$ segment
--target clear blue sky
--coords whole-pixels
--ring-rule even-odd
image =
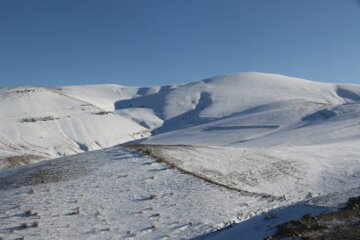
[[[210,76],[249,71],[272,72],[320,81],[360,83],[360,3],[354,0],[184,0],[12,0],[0,0],[0,86],[29,85],[40,85],[51,86],[102,83],[113,83],[136,86],[155,85],[196,81]]]

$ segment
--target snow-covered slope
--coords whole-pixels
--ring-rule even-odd
[[[201,110],[199,116],[203,118],[210,118],[228,116],[231,114],[275,101],[294,100],[298,99],[322,103],[339,104],[356,99],[360,93],[360,87],[354,86],[355,90],[350,87],[315,82],[273,74],[253,73],[243,73],[241,74],[210,78],[199,82],[192,83],[175,88],[168,91],[163,91],[159,93],[125,101],[119,101],[116,105],[117,108],[127,108],[131,103],[133,107],[138,106],[143,106],[147,108],[153,108],[155,113],[159,114],[164,120],[167,120],[193,110]],[[339,95],[339,88],[341,90]]]
[[[338,139],[350,139],[359,135],[357,115],[360,92],[360,86],[354,85],[341,85],[320,83],[272,74],[247,73],[243,74],[212,78],[191,84],[180,86],[169,91],[125,100],[121,100],[116,103],[116,109],[149,108],[156,116],[164,121],[163,125],[154,130],[155,135],[145,142],[150,143],[169,144],[167,143],[180,144],[214,145],[223,146],[261,146],[284,145],[299,145],[330,142],[334,142]],[[334,128],[336,132],[331,132],[321,128],[324,126]],[[326,116],[327,112],[334,112],[334,115]],[[346,121],[336,121],[346,117]],[[343,128],[342,124],[346,124],[347,130]],[[325,125],[320,124],[326,121]],[[255,139],[256,143],[252,144]]]
[[[353,151],[355,159],[347,158],[341,163],[340,159],[333,165],[324,158],[318,163],[310,161],[308,152],[302,155],[305,159],[301,160],[306,166],[298,166],[293,158],[288,158],[286,151],[262,151],[259,156],[254,149],[249,154],[243,153],[243,149],[196,148],[192,150],[170,147],[163,148],[164,152],[170,153],[175,159],[182,160],[183,167],[206,174],[229,173],[230,169],[244,172],[243,178],[231,178],[231,174],[222,176],[237,184],[254,183],[260,172],[264,174],[262,179],[270,182],[259,182],[258,186],[267,187],[267,192],[273,189],[275,193],[288,190],[294,194],[299,186],[299,194],[306,189],[308,183],[317,183],[308,191],[316,191],[306,195],[308,199],[299,206],[283,208],[297,200],[291,195],[284,199],[264,197],[260,194],[232,190],[184,173],[164,163],[160,163],[131,149],[119,146],[108,149],[90,152],[43,162],[17,169],[0,172],[0,237],[7,239],[15,239],[24,236],[28,239],[189,239],[206,234],[228,227],[235,223],[239,223],[235,233],[220,232],[219,236],[215,233],[208,235],[217,239],[228,239],[220,237],[232,233],[231,239],[248,239],[261,240],[273,231],[273,227],[282,222],[309,213],[319,213],[325,211],[327,207],[339,206],[346,198],[360,194],[360,187],[349,189],[359,182],[358,152]],[[317,194],[345,190],[342,194],[337,193],[323,196],[318,199]],[[300,171],[308,165],[322,168],[309,167],[310,173]],[[328,149],[314,149],[315,154],[321,154]],[[267,159],[272,156],[285,156],[285,159]],[[188,156],[193,156],[198,162],[190,162]],[[241,161],[237,161],[236,156],[245,158]],[[270,185],[277,179],[276,186]],[[279,184],[288,188],[280,189]],[[338,157],[346,155],[338,152]],[[310,175],[310,179],[300,179]],[[317,170],[320,174],[314,175]]]
[[[149,134],[147,130],[134,122],[115,114],[110,113],[89,103],[72,98],[55,91],[44,88],[36,87],[18,87],[20,88],[0,89],[0,145],[2,161],[0,161],[0,168],[10,166],[19,159],[8,157],[21,156],[27,156],[30,158],[25,161],[17,161],[20,163],[26,163],[26,161],[37,160],[44,158],[52,158],[111,146],[143,137]]]
[[[183,174],[175,169],[171,169],[165,164],[160,164],[148,157],[140,155],[134,150],[121,147],[115,147],[110,149],[91,152],[44,162],[16,170],[9,170],[0,174],[0,237],[7,239],[13,239],[25,236],[25,239],[178,239],[189,238],[216,230],[232,223],[232,221],[244,218],[269,208],[273,208],[278,203],[259,197],[254,197],[234,191],[227,190],[204,181],[198,178]],[[25,228],[20,227],[22,223],[26,223],[29,227]],[[38,227],[31,227],[34,222],[38,222]]]
[[[278,125],[279,119],[282,124],[275,130],[279,130],[298,121],[315,111],[331,106],[359,102],[360,97],[360,86],[354,85],[341,85],[320,83],[273,74],[253,73],[242,73],[242,74],[211,78],[198,82],[192,83],[156,93],[118,101],[115,105],[116,109],[129,109],[148,108],[159,118],[164,120],[164,124],[153,131],[158,134],[181,129],[181,131],[173,134],[177,137],[176,142],[180,141],[179,135],[185,135],[182,129],[209,123],[211,127],[214,120],[224,119],[215,126],[249,125],[250,118],[255,138],[259,132],[265,132],[264,122],[269,125]],[[251,139],[252,133],[245,138],[229,139],[229,143]],[[154,143],[161,143],[160,138],[154,137]],[[202,132],[201,137],[209,139],[206,134]],[[286,119],[281,119],[278,114],[282,115]],[[296,112],[291,108],[296,107]],[[222,135],[228,135],[224,131]]]
[[[360,103],[336,105],[323,104],[297,100],[295,101],[289,101],[273,103],[262,106],[234,115],[206,122],[190,127],[167,132],[154,136],[144,142],[148,143],[167,144],[170,142],[173,144],[186,144],[203,145],[255,147],[283,146],[306,145],[333,143],[360,138]]]
[[[120,100],[130,99],[169,90],[177,86],[168,86],[146,87],[140,88],[132,87],[128,87],[119,85],[111,84],[104,84],[102,85],[94,85],[72,86],[66,86],[58,88],[56,90],[66,95],[85,101],[102,108],[108,111],[115,111],[115,103]]]
[[[136,147],[153,158],[121,146],[45,162],[17,169],[0,172],[0,226],[0,237],[21,237],[24,232],[28,238],[105,239],[114,238],[143,239],[192,238],[247,219],[274,208],[283,207],[300,202],[322,205],[318,199],[338,199],[344,192],[347,197],[360,192],[360,86],[320,83],[273,74],[244,73],[235,75],[212,78],[184,85],[147,88],[132,88],[115,85],[98,85],[63,87],[55,89],[31,88],[0,89],[0,157],[8,162],[22,164],[41,159],[106,147],[138,139],[134,142],[149,144]],[[244,229],[251,223],[251,229],[255,229],[255,223],[261,224],[261,231],[248,231],[247,239],[263,238],[267,227],[275,223],[264,222],[264,216],[245,222],[239,227]],[[295,207],[297,214],[320,211],[319,207]],[[21,221],[27,221],[28,226],[36,220],[41,228],[32,227],[22,228]],[[29,209],[37,212],[40,217],[25,214]],[[287,207],[278,213],[290,216]],[[148,136],[151,129],[154,135],[146,139],[137,138]]]
[[[339,142],[335,144],[329,144],[300,147],[243,148],[217,147],[182,145],[151,145],[143,146],[155,157],[169,164],[199,177],[232,189],[256,194],[275,199],[285,199],[290,202],[296,202],[317,196],[351,189],[360,185],[360,138],[356,141],[346,142]]]
[[[147,143],[174,144],[181,143],[188,144],[228,146],[251,146],[255,139],[254,146],[264,146],[294,144],[311,144],[331,141],[326,134],[322,134],[323,138],[313,138],[309,141],[309,134],[320,131],[305,127],[301,131],[302,138],[297,137],[299,131],[293,130],[303,126],[309,126],[326,119],[322,115],[334,108],[346,108],[350,111],[356,112],[356,105],[348,106],[344,105],[360,102],[360,86],[354,85],[343,85],[321,83],[295,78],[275,74],[253,73],[242,73],[240,74],[210,78],[197,82],[184,85],[147,88],[132,88],[116,85],[98,85],[61,87],[61,93],[86,101],[110,111],[116,109],[116,113],[136,122],[152,131],[156,135],[149,139]],[[357,122],[355,115],[347,114],[349,127]],[[358,133],[350,130],[344,138],[351,138]],[[258,140],[266,136],[266,140]],[[341,109],[338,117],[343,114]]]

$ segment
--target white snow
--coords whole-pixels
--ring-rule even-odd
[[[164,121],[157,116],[156,115],[153,111],[152,109],[142,108],[129,108],[127,109],[120,109],[115,111],[115,113],[126,118],[131,119],[131,120],[136,122],[142,126],[150,130],[152,130],[158,128],[162,126]]]
[[[324,195],[339,191],[344,191],[359,186],[360,176],[360,141],[344,142],[333,144],[299,147],[246,148],[215,147],[201,146],[176,146],[166,145],[162,146],[156,145],[148,146],[154,155],[166,160],[170,164],[195,175],[232,188],[253,193],[270,195],[276,198],[285,197],[288,202],[296,202],[307,199],[309,195],[314,196]]]
[[[159,163],[130,149],[120,146],[43,162],[21,168],[0,172],[0,237],[13,238],[24,236],[31,239],[166,239],[195,238],[223,239],[230,238],[261,239],[270,234],[272,227],[281,222],[306,213],[318,213],[338,206],[350,197],[360,195],[360,85],[353,85],[320,83],[273,74],[253,73],[232,75],[212,78],[185,85],[141,88],[107,85],[69,86],[53,89],[26,87],[0,90],[0,168],[6,167],[1,160],[11,156],[37,156],[48,158],[104,148],[134,140],[147,144],[152,153],[166,163]],[[23,222],[29,223],[39,221],[39,228],[16,229]],[[272,210],[278,217],[270,220],[259,214]],[[235,227],[216,233],[210,233],[233,223],[240,223]],[[37,212],[39,216],[23,216],[28,209]]]
[[[20,87],[22,88],[0,89],[0,147],[1,151],[11,153],[10,155],[27,155],[29,154],[43,156],[46,158],[52,158],[111,146],[150,135],[147,130],[134,122],[115,114],[106,112],[102,109],[85,102],[74,99],[45,88],[33,87]]]
[[[156,93],[166,90],[171,89],[177,86],[149,87],[140,88],[132,87],[128,87],[119,85],[111,84],[103,84],[101,85],[94,85],[72,86],[67,86],[56,88],[56,90],[64,94],[92,104],[102,108],[108,111],[115,111],[115,103],[120,100],[136,98],[138,97]]]
[[[159,164],[149,157],[145,157],[130,149],[120,147],[116,147],[111,149],[96,151],[45,162],[14,171],[3,172],[0,176],[0,200],[0,237],[13,238],[25,236],[26,239],[173,239],[188,238],[210,232],[234,222],[276,206],[276,203],[263,198],[251,196],[219,187],[170,168],[165,164]],[[29,228],[22,230],[15,229],[23,223],[30,225],[35,221],[40,225],[36,228]],[[41,174],[46,183],[42,184],[35,178]],[[59,176],[64,177],[67,181],[51,182]],[[38,215],[30,217],[23,214],[28,210]],[[79,206],[79,214],[74,213]]]

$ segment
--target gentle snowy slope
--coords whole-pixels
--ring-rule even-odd
[[[237,238],[246,236],[246,239],[260,239],[271,234],[275,225],[282,222],[307,213],[319,213],[325,211],[327,206],[332,207],[344,202],[346,198],[360,193],[360,188],[351,189],[343,194],[335,194],[310,199],[299,206],[284,208],[293,202],[294,198],[284,199],[265,198],[259,195],[231,190],[216,185],[177,170],[164,163],[159,163],[130,149],[122,147],[115,147],[108,149],[95,151],[53,160],[17,169],[0,172],[0,237],[15,239],[23,236],[27,239],[188,239],[210,233],[239,222],[241,223],[233,229],[208,235],[209,238],[221,239],[231,236]],[[208,157],[203,160],[205,168],[211,157],[215,162],[216,167],[224,159],[239,154],[236,149],[229,151],[210,149],[205,153],[200,148],[192,153]],[[338,187],[340,182],[335,176],[341,176],[344,181],[346,174],[344,167],[339,169],[340,173],[333,176]],[[171,150],[175,157],[188,156],[178,149]],[[194,171],[199,170],[199,164],[194,164]],[[221,172],[227,163],[218,168]],[[356,167],[356,162],[347,165]],[[170,149],[164,148],[167,154]],[[269,160],[263,166],[268,166]],[[209,157],[215,152],[216,156]],[[332,191],[337,187],[331,186]],[[258,170],[255,165],[254,170]]]
[[[247,146],[267,146],[284,145],[288,146],[299,145],[310,145],[317,144],[336,143],[356,141],[360,139],[360,103],[354,103],[352,104],[346,104],[324,108],[305,116],[294,125],[286,131],[279,131],[261,138],[246,142],[236,144],[238,145]]]
[[[197,176],[233,189],[262,195],[276,199],[286,199],[290,202],[295,202],[316,196],[347,190],[359,186],[360,180],[360,140],[348,142],[344,142],[333,144],[299,147],[245,148],[213,147],[161,145],[145,145],[144,148],[150,151],[152,156],[163,160],[171,165]]]
[[[277,206],[277,202],[225,189],[170,168],[165,164],[160,164],[148,157],[140,155],[134,150],[120,147],[116,147],[111,149],[96,151],[54,160],[16,170],[0,173],[0,236],[11,239],[23,236],[27,239],[177,239],[190,238],[210,232],[264,211]],[[38,221],[38,227],[19,228],[23,222],[30,226]],[[27,210],[36,215],[26,214]]]
[[[74,99],[44,88],[26,87],[21,88],[5,89],[0,90],[0,147],[2,155],[12,156],[15,155],[32,155],[50,158],[92,150],[112,146],[121,143],[140,138],[148,135],[147,130],[135,123],[118,115],[106,112],[102,109],[85,102]],[[7,161],[0,161],[0,168],[8,166]]]
[[[294,127],[304,117],[329,105],[328,104],[318,103],[301,100],[291,100],[287,101],[280,101],[262,105],[226,117],[205,121],[201,124],[159,134],[155,135],[145,142],[150,143],[166,144],[170,142],[174,144],[214,145],[221,146],[238,146],[245,142],[264,137],[273,133],[287,131]]]
[[[145,143],[160,144],[183,144],[206,145],[241,147],[258,147],[281,146],[298,146],[318,144],[333,143],[341,141],[346,141],[355,140],[360,138],[360,103],[344,104],[335,106],[298,100],[294,100],[263,105],[250,110],[219,119],[211,121],[191,127],[168,132],[162,134],[156,135],[145,141]]]

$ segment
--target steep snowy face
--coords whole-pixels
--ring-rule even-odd
[[[149,134],[147,130],[134,122],[115,114],[108,112],[89,103],[69,97],[48,89],[35,87],[20,87],[22,88],[1,89],[0,94],[0,146],[2,158],[8,157],[21,156],[33,156],[32,159],[50,158],[92,150],[111,146],[146,136]],[[6,165],[10,165],[15,162],[27,163],[26,157],[23,161],[15,158],[6,158],[7,160],[1,162]]]

